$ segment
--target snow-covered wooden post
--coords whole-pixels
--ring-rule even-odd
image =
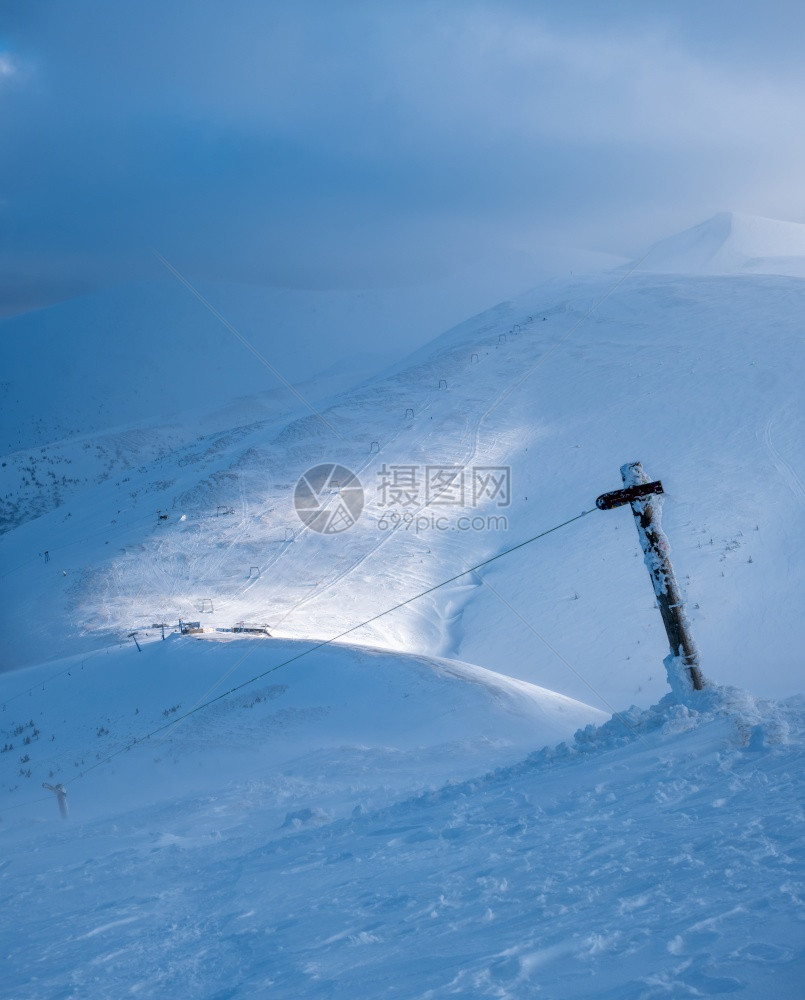
[[[661,502],[652,494],[631,501],[631,508],[634,515],[646,565],[651,577],[655,595],[668,638],[671,651],[665,662],[671,688],[677,690],[702,690],[704,686],[697,647],[693,639],[685,612],[682,597],[669,556],[670,546],[661,524]],[[640,462],[624,464],[621,468],[622,481],[626,487],[636,487],[650,482]]]
[[[59,808],[62,819],[67,819],[69,815],[67,800],[67,791],[61,783],[54,786],[48,783],[43,783],[41,787],[52,791],[56,794]]]

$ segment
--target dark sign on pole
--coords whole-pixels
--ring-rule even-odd
[[[610,510],[654,494],[662,494],[664,491],[660,480],[606,493],[598,497],[596,501],[596,507],[601,510]]]

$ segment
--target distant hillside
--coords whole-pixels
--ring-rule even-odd
[[[204,436],[251,424],[287,421],[322,406],[337,393],[353,387],[480,308],[532,286],[546,272],[608,268],[620,261],[607,255],[564,250],[551,254],[528,252],[470,266],[463,271],[421,285],[359,290],[304,290],[230,284],[205,285],[199,290],[221,315],[217,317],[174,277],[107,289],[0,321],[0,533],[41,515],[80,495],[89,487],[148,464]]]

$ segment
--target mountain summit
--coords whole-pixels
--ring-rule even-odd
[[[640,270],[663,273],[710,274],[774,274],[805,277],[805,224],[781,221],[729,212],[720,212],[702,223],[655,243]]]

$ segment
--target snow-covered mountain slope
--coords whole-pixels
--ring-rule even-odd
[[[651,247],[645,260],[641,266],[641,270],[687,274],[731,274],[752,273],[773,274],[805,277],[805,225],[722,211],[701,224],[662,240]]]
[[[78,487],[61,506],[8,530],[0,540],[3,673],[0,677],[0,814],[7,850],[0,872],[7,902],[0,910],[8,996],[356,997],[639,998],[733,995],[800,998],[805,964],[802,936],[803,697],[775,704],[713,683],[738,684],[776,699],[802,691],[805,456],[803,283],[793,276],[624,271],[549,281],[454,328],[382,374],[323,402],[319,416],[226,403],[196,384],[197,436],[173,440],[158,418],[139,431],[167,434],[155,457]],[[619,466],[636,458],[665,483],[664,520],[710,685],[682,703],[664,695],[666,643],[628,509],[593,511],[595,495],[619,486]],[[358,517],[346,530],[323,534],[305,526],[293,506],[298,481],[309,521],[314,494],[323,513]],[[202,637],[161,636],[154,622],[203,624]],[[226,630],[242,620],[269,625],[275,637],[238,638]],[[54,794],[40,783],[65,784],[72,818],[62,823]],[[777,260],[792,248],[780,240],[765,249]],[[355,508],[354,473],[363,485],[364,509]],[[60,446],[69,457],[83,440],[67,438]],[[328,475],[299,478],[322,462]],[[62,418],[46,400],[43,420]]]
[[[387,795],[434,786],[521,758],[535,746],[554,745],[588,723],[607,720],[601,711],[552,692],[465,663],[338,645],[315,649],[312,644],[272,639],[217,642],[173,635],[162,641],[158,631],[140,637],[142,652],[130,644],[0,677],[2,760],[0,812],[9,828],[51,816],[55,800],[41,791],[42,782],[69,786],[73,812],[80,818],[157,803],[191,791],[199,793],[250,774],[261,781],[274,780],[278,798],[277,823],[284,819],[283,802],[293,799],[297,808],[322,808],[325,798],[355,793],[356,782],[373,801],[386,801]]]
[[[112,777],[93,789],[101,768],[71,784],[72,820],[60,822],[54,795],[38,806],[38,824],[11,818],[2,868],[5,995],[33,1000],[59,995],[212,998],[492,997],[621,1000],[728,995],[799,1000],[805,965],[801,879],[805,708],[800,700],[776,707],[735,691],[711,690],[693,710],[666,699],[659,707],[581,731],[572,742],[484,775],[475,722],[489,720],[482,703],[491,692],[440,676],[436,664],[395,662],[390,672],[372,655],[353,662],[351,650],[326,654],[359,699],[354,728],[369,745],[339,745],[346,716],[341,709],[298,720],[278,708],[296,685],[326,680],[326,696],[311,690],[295,706],[324,705],[345,694],[320,663],[279,695],[258,686],[229,701],[225,714],[191,718],[161,747],[152,742],[114,760]],[[137,669],[167,668],[165,695],[175,682],[172,670],[197,670],[216,648],[197,642],[189,650],[176,642],[114,658],[112,669],[125,680],[113,704],[131,711],[88,739],[105,751],[131,721],[132,698],[160,703],[146,684],[123,693]],[[79,713],[59,734],[94,727],[108,705],[104,699],[82,707],[61,678],[46,687],[48,711]],[[282,731],[320,737],[325,750],[275,762]],[[448,743],[433,745],[434,695],[456,705],[444,718]],[[473,779],[432,786],[432,776],[476,764]],[[407,691],[427,716],[413,735],[406,728],[418,716],[404,705]],[[374,710],[361,700],[388,681],[392,688]],[[54,720],[40,721],[38,751]],[[173,772],[172,798],[162,797]],[[521,712],[530,697],[518,692]]]
[[[281,431],[258,422],[204,438],[9,533],[0,542],[7,668],[83,651],[158,620],[199,619],[214,628],[256,618],[290,638],[329,638],[591,506],[598,493],[619,486],[619,465],[637,458],[667,486],[666,522],[708,674],[720,682],[735,682],[775,698],[798,691],[805,626],[794,602],[805,581],[801,559],[805,464],[802,394],[804,284],[786,277],[682,277],[631,273],[615,289],[610,275],[548,284],[461,325],[393,374],[338,398],[323,414],[294,421]],[[630,512],[598,512],[489,567],[482,580],[471,575],[349,636],[352,642],[469,660],[600,706],[649,703],[665,690],[665,638],[639,554]],[[359,476],[366,492],[365,510],[351,530],[328,537],[304,528],[293,507],[294,486],[304,470],[321,462],[340,462]],[[426,468],[510,467],[510,503],[482,497],[474,507],[471,480],[466,478],[464,506],[425,506]],[[394,468],[418,475],[416,489],[385,507],[383,487]]]
[[[189,286],[174,276],[104,290],[0,321],[0,532],[42,514],[81,494],[86,487],[136,468],[208,434],[255,422],[288,421],[353,386],[478,309],[530,287],[542,275],[614,267],[623,262],[614,256],[558,248],[550,253],[514,251],[493,260],[479,260],[454,274],[410,286],[348,290],[283,289],[221,282]]]
[[[295,399],[292,394],[274,390],[234,399],[211,411],[204,407],[178,414],[167,423],[155,418],[150,425],[138,423],[104,432],[70,436],[40,447],[15,451],[4,455],[0,499],[0,534],[66,504],[81,505],[83,492],[114,477],[121,479],[133,470],[145,470],[155,462],[221,429],[259,424],[264,429],[273,426],[276,433],[292,418],[308,411],[304,403]],[[298,393],[312,405],[321,405],[346,384],[361,380],[359,375],[345,371],[325,373],[294,386]]]
[[[533,253],[509,257],[512,273],[506,278],[479,264],[438,280],[393,288],[342,290],[286,289],[224,282],[184,285],[184,275],[114,287],[0,321],[1,396],[0,449],[3,453],[34,449],[69,437],[107,434],[116,429],[192,421],[207,431],[227,427],[223,419],[211,426],[208,417],[234,400],[264,392],[282,398],[286,411],[297,411],[300,402],[250,348],[295,386],[326,374],[326,392],[349,388],[390,361],[397,361],[464,317],[532,286],[545,273],[616,266],[620,258],[566,251],[550,260]]]
[[[215,431],[258,422],[286,422],[349,387],[371,375],[390,355],[349,356],[359,342],[352,331],[369,327],[394,304],[393,296],[367,293],[295,292],[223,284],[204,289],[213,307],[223,309],[235,333],[176,280],[168,280],[114,288],[0,322],[2,484],[0,488],[0,532],[78,497],[87,487],[152,461]],[[264,364],[253,352],[272,359]],[[282,379],[294,379],[293,391]]]
[[[0,323],[0,352],[3,373],[0,433],[4,450],[0,491],[0,532],[78,498],[89,487],[151,462],[216,430],[248,423],[288,420],[307,411],[305,404],[251,354],[225,326],[180,285],[165,283],[111,289]],[[312,377],[296,383],[297,393],[316,405],[370,373],[368,368],[321,372],[314,363],[307,363]],[[272,325],[281,319],[269,310],[269,329],[252,317],[257,351],[277,337]],[[303,367],[287,348],[284,361],[298,372]],[[314,297],[309,308],[326,312],[327,303]]]

